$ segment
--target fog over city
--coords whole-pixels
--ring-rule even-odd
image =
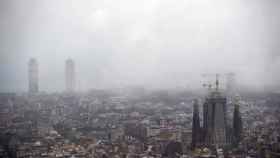
[[[77,77],[77,90],[84,90],[95,88],[113,88],[125,86],[143,86],[149,88],[168,88],[185,87],[193,89],[202,87],[202,73],[222,73],[235,72],[239,84],[243,86],[259,90],[268,89],[279,85],[280,48],[280,20],[280,0],[180,0],[176,1],[170,0],[64,0],[0,0],[0,92],[22,92],[27,90],[28,77],[27,64],[29,59],[35,57],[39,64],[40,91],[64,91],[65,73],[65,60],[69,58],[75,60]]]

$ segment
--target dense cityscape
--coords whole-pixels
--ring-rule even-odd
[[[37,158],[41,157],[52,158],[170,158],[273,158],[280,157],[280,92],[264,92],[266,93],[239,90],[236,81],[238,79],[234,73],[226,73],[226,87],[221,87],[220,79],[225,75],[217,74],[205,74],[202,76],[211,78],[207,84],[203,84],[204,91],[191,91],[187,89],[164,89],[152,90],[141,87],[132,87],[109,89],[93,89],[83,92],[76,91],[75,61],[71,59],[65,61],[65,91],[60,93],[50,93],[42,92],[39,88],[39,71],[37,59],[32,58],[28,63],[29,88],[27,93],[0,93],[0,157],[7,158]]]

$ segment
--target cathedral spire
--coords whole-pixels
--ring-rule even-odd
[[[198,101],[199,100],[195,99],[193,105],[193,116],[192,131],[192,148],[196,148],[198,143],[200,142],[200,123],[199,112]]]
[[[234,107],[233,124],[233,145],[237,146],[241,140],[242,138],[242,120],[239,108],[240,103],[239,101],[239,97],[237,96],[236,95],[234,103]]]

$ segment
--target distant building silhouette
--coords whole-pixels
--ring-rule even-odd
[[[28,74],[29,80],[29,93],[38,93],[39,89],[39,85],[38,70],[38,64],[36,60],[37,59],[32,58],[29,60],[28,67],[28,72],[29,76]]]
[[[226,121],[226,109],[227,99],[222,94],[219,90],[219,83],[218,76],[217,74],[216,85],[216,89],[211,91],[207,97],[203,106],[203,133],[204,141],[203,141],[205,145],[210,146],[214,145],[215,146],[223,146],[227,144],[227,131],[226,126],[227,128]]]
[[[75,73],[75,64],[73,60],[72,59],[68,59],[67,61],[66,59],[65,68],[65,73],[66,91],[69,92],[74,92],[75,90],[76,83],[75,80],[76,82]]]
[[[199,143],[200,143],[201,139],[201,133],[200,124],[199,111],[198,100],[194,100],[193,109],[193,116],[192,131],[192,142],[191,146],[193,149],[196,148]]]
[[[234,102],[234,111],[232,125],[231,127],[227,121],[227,99],[224,95],[219,88],[219,82],[218,75],[216,75],[216,87],[217,88],[213,89],[211,84],[207,85],[207,84],[203,85],[208,89],[209,94],[206,96],[205,101],[203,105],[203,124],[200,128],[199,117],[199,110],[197,101],[194,102],[193,118],[192,137],[192,141],[191,145],[193,149],[199,146],[210,147],[210,148],[223,147],[232,143],[232,145],[237,147],[242,140],[242,130],[243,128],[241,114],[239,108],[239,97],[235,97]]]
[[[242,124],[242,120],[239,108],[239,99],[236,97],[234,105],[233,123],[233,145],[236,146],[238,145],[242,138],[242,130],[243,126]]]

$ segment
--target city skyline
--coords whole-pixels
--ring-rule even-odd
[[[167,0],[12,0],[0,0],[0,158],[181,158],[278,158],[280,154],[280,43],[280,0],[185,0],[179,1]]]
[[[225,91],[227,95],[234,95],[238,90],[240,91],[245,90],[245,91],[249,90],[248,87],[241,87],[243,86],[240,81],[236,81],[241,79],[239,78],[240,77],[233,72],[220,73],[218,72],[214,73],[206,73],[196,74],[196,75],[201,78],[199,80],[199,84],[193,87],[187,87],[190,86],[186,84],[184,85],[177,86],[166,88],[168,87],[148,87],[147,85],[131,84],[121,84],[117,86],[111,88],[115,89],[116,88],[134,88],[138,87],[150,89],[150,90],[155,89],[173,89],[177,88],[179,90],[183,90],[183,89],[191,91],[192,90],[196,91],[200,91],[206,88],[206,90],[208,86],[212,86],[212,87],[216,84],[214,75],[215,76],[217,75],[221,77],[220,80],[222,80],[219,87]],[[108,89],[108,87],[104,88],[96,87],[87,87],[86,89],[82,89],[78,87],[77,88],[76,78],[76,68],[75,61],[70,58],[69,58],[65,60],[64,71],[64,88],[55,91],[58,92],[64,92],[62,91],[74,92],[76,87],[78,91],[85,91],[97,88],[98,89]],[[40,69],[38,65],[37,59],[33,57],[29,59],[28,64],[28,90],[30,93],[31,89],[30,91],[31,82],[35,83],[34,78],[35,75],[37,82],[36,84],[37,90],[34,90],[34,85],[33,87],[33,93],[34,91],[39,92],[40,83],[39,80],[40,76],[46,76],[50,74],[45,74],[43,75],[39,73],[39,69]],[[48,91],[48,89],[42,89],[41,92],[55,92],[53,91]],[[13,91],[16,92],[26,92],[26,88],[25,90],[17,91]],[[36,66],[30,66],[33,62]],[[46,79],[42,78],[41,80],[42,82]],[[9,91],[1,91],[4,92],[11,92]],[[251,90],[255,90],[257,89],[253,89]],[[195,87],[198,86],[200,87]]]

